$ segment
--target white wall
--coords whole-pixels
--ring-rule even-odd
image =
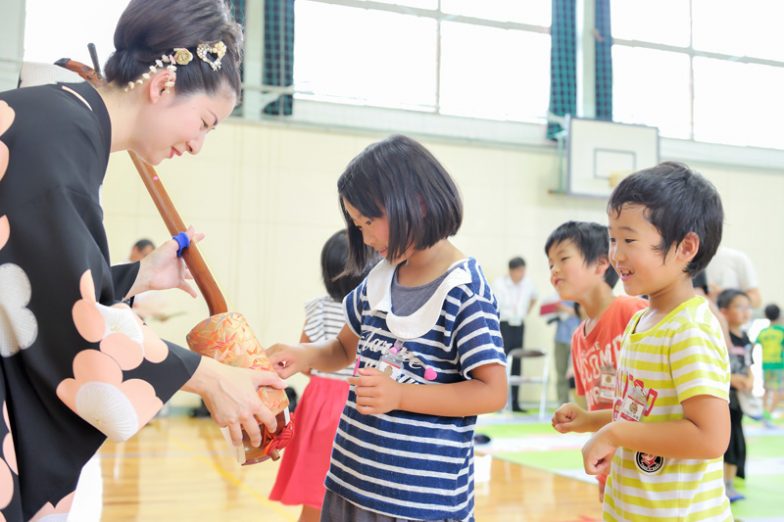
[[[252,123],[236,120],[223,124],[211,135],[199,158],[186,157],[162,164],[158,170],[185,220],[208,234],[200,248],[226,295],[230,309],[245,313],[262,344],[296,341],[303,322],[303,302],[321,294],[319,255],[322,244],[342,223],[336,196],[336,181],[346,164],[367,145],[385,136],[302,128],[270,123]],[[478,258],[490,280],[504,272],[509,257],[522,254],[528,262],[529,273],[543,296],[551,293],[543,244],[551,230],[568,219],[606,221],[605,201],[550,194],[549,190],[557,185],[558,159],[553,148],[520,149],[431,140],[424,142],[454,177],[463,195],[465,206],[464,224],[454,242],[466,253]],[[784,171],[743,169],[691,164],[715,183],[723,196],[727,217],[724,244],[747,251],[758,269],[764,302],[774,299],[784,304],[784,275],[779,268],[784,255],[781,227],[784,222]],[[126,154],[114,154],[103,190],[103,204],[111,251],[116,262],[126,257],[132,243],[145,235],[161,242],[168,235]],[[208,313],[205,305],[184,295],[170,294],[169,311],[185,310],[188,314],[154,326],[157,331],[173,341],[184,344],[184,334]],[[552,349],[553,329],[535,316],[529,322],[526,345]],[[528,371],[539,372],[539,362],[531,362]]]

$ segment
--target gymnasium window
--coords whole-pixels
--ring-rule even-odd
[[[95,42],[100,61],[105,62],[114,50],[113,37],[115,27],[119,18],[127,3],[119,1],[71,0],[67,2],[53,2],[42,0],[26,0],[25,5],[24,52],[23,57],[24,61],[50,64],[60,58],[67,57],[80,61],[86,64],[92,63],[86,46],[87,42]],[[79,29],[90,19],[89,28]]]
[[[298,0],[295,4],[295,46],[294,75],[296,99],[411,110],[426,113],[487,119],[544,123],[548,109],[550,44],[550,0],[544,0],[396,0]]]
[[[614,120],[658,126],[663,136],[704,142],[784,149],[784,134],[780,130],[780,123],[784,118],[784,104],[776,102],[784,88],[784,48],[780,43],[780,21],[784,12],[784,3],[774,0],[663,0],[642,2],[638,0],[612,0]]]

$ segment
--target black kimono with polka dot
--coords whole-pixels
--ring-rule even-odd
[[[0,512],[6,521],[24,521],[48,516],[64,520],[71,504],[81,468],[107,437],[124,441],[150,420],[166,400],[190,378],[200,361],[196,354],[162,341],[120,301],[134,283],[139,263],[111,267],[99,196],[110,153],[111,127],[108,113],[99,94],[86,83],[33,87],[0,93],[0,408]]]

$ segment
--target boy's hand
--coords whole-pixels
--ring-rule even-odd
[[[357,410],[361,413],[367,415],[387,413],[400,407],[402,395],[402,385],[383,373],[374,368],[360,368],[359,373],[360,377],[348,378],[349,384],[355,386]]]
[[[617,446],[610,441],[609,432],[610,423],[595,433],[583,447],[582,452],[585,472],[590,475],[609,475],[611,462]]]
[[[590,431],[587,425],[588,413],[575,403],[567,403],[558,408],[555,412],[552,418],[552,425],[556,431],[561,433]]]
[[[753,375],[747,375],[739,373],[731,374],[731,379],[730,381],[732,386],[741,391],[751,391],[753,388]]]

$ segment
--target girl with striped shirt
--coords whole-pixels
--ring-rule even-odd
[[[384,258],[344,301],[347,324],[333,341],[273,346],[267,352],[283,378],[310,367],[325,371],[341,368],[354,360],[357,376],[349,380],[351,386],[335,439],[322,514],[323,521],[387,522],[404,520],[473,521],[473,435],[477,414],[498,411],[506,402],[507,384],[497,304],[478,262],[462,253],[447,239],[458,231],[462,220],[462,203],[454,182],[442,166],[423,146],[408,137],[394,136],[368,147],[350,163],[338,182],[339,199],[347,226],[350,250],[349,268],[355,271],[364,265],[372,249]]]

